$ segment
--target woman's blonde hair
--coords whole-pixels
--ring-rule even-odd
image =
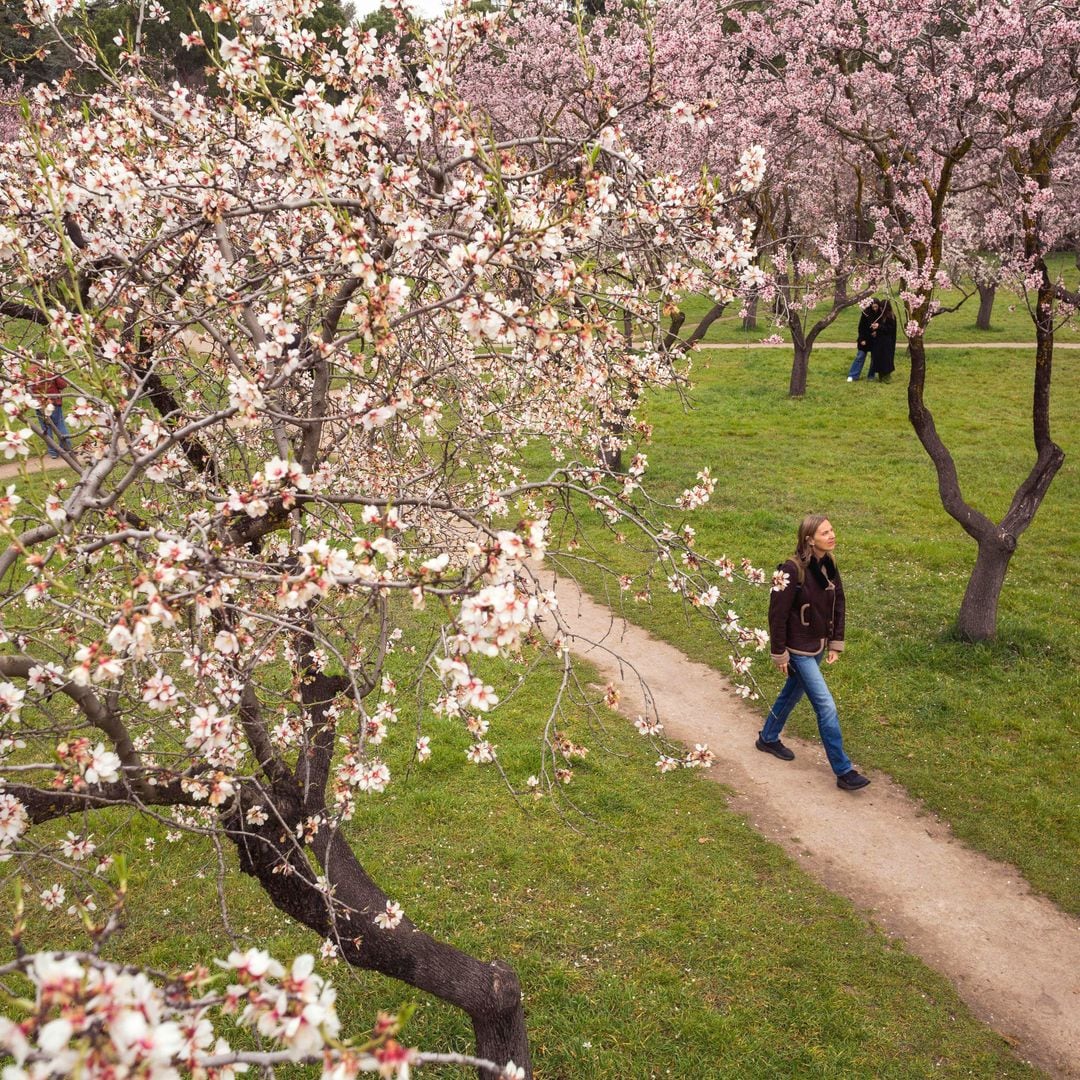
[[[821,524],[828,519],[827,515],[819,514],[810,514],[803,517],[799,525],[795,553],[795,559],[801,569],[807,566],[813,554],[812,540]]]

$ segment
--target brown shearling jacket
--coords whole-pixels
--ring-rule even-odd
[[[812,556],[800,585],[797,562],[790,558],[778,568],[789,577],[786,586],[781,589],[774,588],[770,595],[769,614],[770,646],[771,659],[778,665],[786,663],[790,653],[815,656],[826,647],[839,653],[844,650],[845,600],[841,578],[834,561],[828,554],[819,559]]]

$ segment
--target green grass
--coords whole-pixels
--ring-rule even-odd
[[[1034,342],[1034,330],[1024,299],[1002,287],[996,297],[989,330],[982,331],[975,326],[979,300],[976,292],[954,312],[945,313],[932,320],[927,336],[927,342],[953,343]],[[775,326],[767,306],[758,307],[758,329],[749,332],[742,329],[738,303],[734,303],[709,329],[704,338],[705,343],[717,343],[755,345],[768,336],[779,333],[788,341],[791,337],[786,328]],[[818,339],[820,343],[850,343],[854,346],[859,316],[859,306],[854,305],[843,311]],[[681,306],[687,317],[681,336],[686,337],[713,305],[705,296],[688,297]],[[1080,276],[1071,255],[1054,255],[1047,260],[1052,276],[1061,276],[1069,288],[1077,288]],[[1059,338],[1062,342],[1080,343],[1080,327],[1075,324],[1060,329]],[[956,305],[963,295],[955,290],[945,290],[938,298],[946,308]],[[830,309],[831,304],[820,304],[803,323],[807,328]],[[902,324],[898,334],[898,344],[902,348],[904,337]],[[886,290],[880,289],[877,295],[886,295]]]
[[[948,983],[896,946],[727,810],[723,790],[694,773],[658,778],[643,743],[616,718],[590,737],[580,716],[569,734],[595,748],[567,792],[585,814],[560,813],[550,799],[517,807],[494,771],[465,764],[466,736],[446,721],[431,724],[437,756],[423,770],[404,780],[405,727],[396,731],[395,783],[385,795],[365,801],[350,829],[366,867],[421,927],[477,955],[508,958],[521,974],[539,1078],[764,1077],[1017,1077],[1031,1074],[998,1038],[971,1017]],[[782,351],[749,351],[696,357],[694,410],[689,416],[667,395],[650,402],[652,480],[676,495],[703,463],[722,477],[711,505],[693,517],[701,548],[772,566],[790,549],[796,517],[822,507],[836,524],[849,600],[849,652],[830,674],[851,752],[860,764],[888,771],[980,848],[1017,864],[1031,883],[1070,910],[1080,910],[1075,869],[1080,825],[1072,784],[1078,754],[1074,675],[1080,649],[1075,617],[1075,521],[1080,519],[1076,463],[1080,385],[1066,355],[1054,390],[1056,434],[1070,456],[1015,558],[1002,600],[1000,640],[975,648],[955,642],[949,632],[975,549],[939,507],[931,467],[906,422],[902,368],[891,386],[845,384],[846,358],[825,352],[812,359],[808,397],[794,402],[785,397],[789,359]],[[931,353],[929,395],[973,501],[999,515],[1030,460],[1030,434],[1023,418],[1030,392],[1030,359],[998,352]],[[119,951],[160,967],[189,966],[230,948],[218,927],[214,852],[195,843],[168,844],[163,827],[131,825],[135,885]],[[407,1040],[430,1048],[469,1049],[468,1025],[456,1011],[392,982],[335,966],[345,1030],[360,1035],[379,1008],[419,1000]],[[241,940],[280,954],[317,950],[319,941],[275,912],[227,854],[232,925]],[[545,714],[556,677],[546,670],[498,715],[490,734],[516,783],[535,770],[536,718]],[[634,609],[696,659],[725,661],[658,588],[652,610]],[[26,944],[72,945],[69,919],[45,923],[37,912]],[[810,736],[813,720],[801,709],[793,727]],[[740,598],[758,605],[763,622],[765,592]],[[779,680],[766,672],[763,689],[775,693]]]
[[[762,1077],[1018,1077],[1031,1075],[1000,1039],[972,1018],[947,983],[886,938],[845,903],[809,880],[790,859],[727,810],[724,791],[695,772],[656,777],[650,749],[621,719],[611,718],[590,738],[580,718],[569,734],[594,746],[568,791],[584,814],[562,813],[549,798],[516,807],[495,771],[467,766],[463,754],[467,739],[448,720],[432,727],[437,754],[406,782],[400,755],[391,759],[400,779],[385,795],[365,800],[350,830],[367,868],[420,926],[483,958],[504,957],[522,977],[538,1078]],[[206,960],[227,948],[216,927],[215,860],[209,847],[164,842],[162,829],[154,829],[156,848],[138,857],[123,951],[164,968]],[[362,1033],[378,1009],[419,1000],[407,1040],[429,1048],[468,1050],[472,1041],[467,1023],[455,1010],[385,979],[348,972],[340,963],[330,969],[341,990],[339,1001],[346,1031]],[[515,703],[491,728],[505,768],[519,782],[535,768],[535,717],[555,693],[556,672],[545,667],[526,698]],[[281,956],[320,944],[269,907],[250,881],[233,877],[233,927],[243,938]]]
[[[906,419],[905,359],[890,385],[846,384],[847,357],[827,352],[812,358],[808,394],[802,401],[785,397],[791,357],[783,351],[709,352],[696,357],[691,413],[669,396],[656,395],[646,411],[656,427],[649,453],[651,479],[661,494],[674,498],[705,463],[721,478],[710,506],[692,516],[700,551],[746,557],[770,571],[793,549],[795,524],[804,512],[827,512],[836,528],[848,602],[848,650],[830,674],[849,751],[858,764],[889,773],[975,847],[1018,866],[1029,882],[1070,912],[1080,912],[1080,808],[1075,785],[1080,753],[1076,674],[1080,660],[1080,620],[1076,619],[1079,504],[1080,379],[1068,353],[1058,358],[1053,397],[1053,432],[1068,456],[1031,528],[1021,538],[1001,596],[997,641],[975,646],[955,640],[953,627],[976,547],[940,506],[933,469]],[[972,504],[998,520],[1033,460],[1030,418],[1031,358],[1005,351],[930,351],[927,396],[942,436],[954,452],[964,493]],[[631,606],[626,613],[695,658],[725,669],[727,651],[712,643],[672,597],[656,588],[650,607]],[[764,625],[768,594],[762,591],[736,597],[756,625]],[[792,720],[797,734],[814,737],[813,716],[803,707]],[[772,699],[781,681],[766,662],[761,676],[763,696]]]

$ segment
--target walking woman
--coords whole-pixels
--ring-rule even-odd
[[[822,515],[807,515],[799,525],[795,555],[782,564],[774,575],[769,607],[770,657],[787,679],[755,743],[757,749],[785,761],[794,760],[794,753],[779,740],[788,717],[804,695],[809,698],[817,717],[819,732],[839,788],[854,792],[871,782],[855,770],[844,750],[836,706],[820,669],[823,658],[831,666],[844,648],[845,604],[843,585],[832,555],[837,540],[831,522]]]
[[[897,331],[896,317],[891,303],[887,300],[883,300],[876,320],[872,325],[871,348],[871,365],[866,379],[872,380],[876,377],[879,382],[889,382],[895,367],[895,355]]]

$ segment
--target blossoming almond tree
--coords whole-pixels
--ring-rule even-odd
[[[0,1044],[13,1061],[4,1068],[9,1079],[135,1075],[157,1080],[177,1077],[182,1069],[193,1077],[228,1080],[254,1069],[271,1077],[277,1065],[318,1065],[329,1080],[348,1080],[365,1072],[408,1079],[414,1066],[449,1064],[477,1067],[484,1076],[522,1080],[527,1070],[511,1062],[503,1065],[464,1054],[426,1053],[401,1045],[401,1018],[381,1013],[368,1039],[341,1043],[335,988],[315,972],[312,955],[298,956],[288,970],[261,949],[234,950],[212,970],[200,967],[165,980],[152,973],[104,961],[95,952],[36,953],[0,966],[4,978],[19,973],[34,988],[35,1000],[22,1023],[0,1016]],[[227,1022],[256,1032],[269,1048],[254,1051],[233,1048],[222,1032]]]
[[[669,385],[678,375],[661,347],[656,317],[686,289],[733,292],[753,256],[715,184],[702,176],[649,175],[610,117],[573,136],[493,140],[487,119],[455,94],[454,75],[472,44],[500,31],[492,14],[459,12],[420,27],[396,9],[400,42],[348,28],[321,36],[303,28],[310,0],[207,0],[215,27],[216,96],[154,86],[142,72],[135,44],[85,100],[59,86],[37,88],[25,137],[0,148],[0,295],[3,423],[0,451],[31,474],[30,447],[43,432],[34,374],[44,366],[68,380],[69,472],[10,486],[0,502],[3,645],[0,655],[0,849],[19,873],[111,859],[92,832],[96,813],[120,808],[165,819],[173,830],[217,834],[277,908],[318,934],[345,962],[398,977],[461,1008],[472,1018],[478,1057],[527,1076],[530,1056],[518,978],[505,962],[483,963],[423,933],[368,874],[348,834],[357,806],[393,782],[382,752],[402,711],[387,658],[413,626],[429,635],[408,675],[416,697],[415,761],[439,752],[435,716],[470,733],[469,760],[497,765],[497,696],[483,664],[501,658],[512,664],[546,647],[567,664],[556,602],[537,564],[561,565],[558,544],[581,512],[644,539],[652,565],[738,647],[764,641],[721,604],[720,583],[761,572],[697,554],[681,516],[707,500],[715,482],[704,468],[676,505],[660,511],[642,493],[643,453],[618,477],[596,464],[617,423],[627,444],[647,430],[633,409],[641,387]],[[210,1076],[213,1040],[196,1007],[178,1033],[164,1005],[142,1010],[155,1035],[100,1038],[81,1020],[100,980],[114,987],[119,974],[84,956],[16,960],[39,988],[27,1023],[0,1029],[3,1044],[38,1076],[49,1053],[135,1054],[140,1063],[196,1062]],[[285,973],[263,956],[237,955],[226,969],[246,972],[224,998],[294,1057],[315,1054],[338,1037],[307,960]],[[567,782],[575,745],[557,727],[558,707],[546,711],[544,782]],[[35,12],[91,66],[97,62],[62,3]],[[386,1031],[366,1050],[326,1057],[327,1075],[350,1076],[387,1052]],[[709,764],[708,748],[662,753],[659,769]],[[77,905],[99,946],[112,923]],[[58,881],[40,894],[45,907],[62,909],[65,885]],[[202,1001],[200,976],[190,974],[182,998]],[[749,658],[735,650],[734,676],[744,682]],[[72,823],[65,840],[46,828],[61,818]],[[281,1001],[269,1014],[251,994]],[[213,1069],[240,1062],[225,1049]],[[623,316],[641,329],[628,341]]]
[[[22,119],[20,105],[20,98],[23,91],[23,79],[20,77],[9,84],[0,83],[0,143],[5,143],[21,137],[22,131]]]
[[[744,298],[754,326],[759,301],[772,308],[774,323],[790,331],[793,350],[789,392],[792,397],[805,394],[810,356],[817,338],[845,309],[866,300],[881,282],[889,254],[888,244],[870,244],[864,219],[862,162],[828,126],[791,96],[779,95],[769,65],[761,65],[753,24],[744,29],[737,8],[722,22],[708,8],[679,0],[667,0],[656,17],[655,50],[660,79],[672,104],[664,126],[653,135],[656,158],[673,155],[690,167],[700,164],[716,168],[730,152],[728,133],[739,132],[744,143],[760,146],[770,165],[750,200],[759,256],[754,290]]]
[[[698,177],[703,170],[726,181],[732,194],[744,195],[759,185],[764,171],[765,152],[737,109],[723,111],[723,124],[713,124],[719,105],[711,100],[689,104],[681,98],[688,83],[701,98],[703,78],[710,90],[731,76],[709,77],[704,74],[724,70],[723,66],[692,67],[686,48],[689,23],[713,37],[716,32],[710,19],[685,2],[645,5],[615,1],[599,10],[542,0],[513,10],[505,36],[482,43],[463,66],[458,85],[466,98],[483,106],[497,139],[582,137],[599,126],[614,124],[625,133],[650,171],[674,172],[684,179]],[[686,352],[699,342],[734,297],[730,289],[698,282],[713,304],[703,318],[684,333],[685,311],[669,302],[662,310],[669,321],[663,348],[669,352]],[[759,267],[740,268],[744,292],[761,278]],[[635,332],[632,311],[623,320],[624,338],[632,342]],[[753,221],[746,216],[739,225],[747,239],[753,231]],[[729,270],[736,269],[737,253],[735,247],[728,252]],[[618,450],[604,454],[610,464],[619,467]]]
[[[1057,292],[1044,263],[1069,216],[1057,207],[1056,170],[1077,144],[1079,18],[1076,6],[1038,1],[942,4],[928,0],[810,3],[805,0],[779,0],[742,16],[743,32],[756,35],[762,70],[771,70],[775,98],[799,103],[862,155],[875,188],[874,238],[892,249],[911,359],[908,400],[911,423],[935,467],[942,505],[979,547],[958,617],[959,634],[975,641],[995,635],[999,595],[1018,539],[1031,523],[1065,455],[1051,437],[1050,398]],[[1036,341],[1033,375],[1032,424],[1035,459],[997,523],[964,498],[955,461],[938,430],[925,396],[928,368],[924,334],[933,316],[943,310],[937,292],[949,286],[949,240],[962,234],[963,200],[957,200],[967,187],[981,184],[988,173],[1000,180],[998,204],[1012,227],[997,226],[1002,262],[1023,268],[1022,281],[1030,296]]]
[[[857,226],[861,209],[852,194],[859,187],[853,170],[840,159],[821,164],[815,148],[795,137],[778,153],[769,155],[771,177],[767,176],[753,200],[757,228],[756,241],[766,261],[756,296],[773,307],[775,324],[790,331],[793,353],[788,392],[792,398],[806,393],[810,357],[817,338],[848,308],[867,301],[883,279],[889,250],[876,248],[860,237]]]
[[[611,3],[579,33],[574,11],[559,3],[532,3],[515,22],[508,43],[488,43],[471,58],[461,81],[466,94],[489,105],[496,132],[503,138],[528,132],[580,132],[619,101],[618,120],[652,168],[676,166],[684,176],[703,170],[738,178],[739,169],[755,160],[751,215],[759,256],[745,301],[754,307],[760,299],[773,304],[777,322],[791,331],[794,349],[790,391],[793,396],[804,394],[810,353],[818,336],[843,310],[867,298],[881,279],[888,248],[870,246],[862,228],[861,161],[850,159],[842,141],[831,129],[787,97],[777,96],[770,70],[754,64],[756,42],[752,25],[744,33],[734,11],[727,23],[708,7],[682,0],[653,4]],[[700,341],[728,302],[722,293],[694,329],[682,336],[683,314],[674,311],[667,347],[685,350]],[[756,175],[766,157],[771,165],[759,184]]]

